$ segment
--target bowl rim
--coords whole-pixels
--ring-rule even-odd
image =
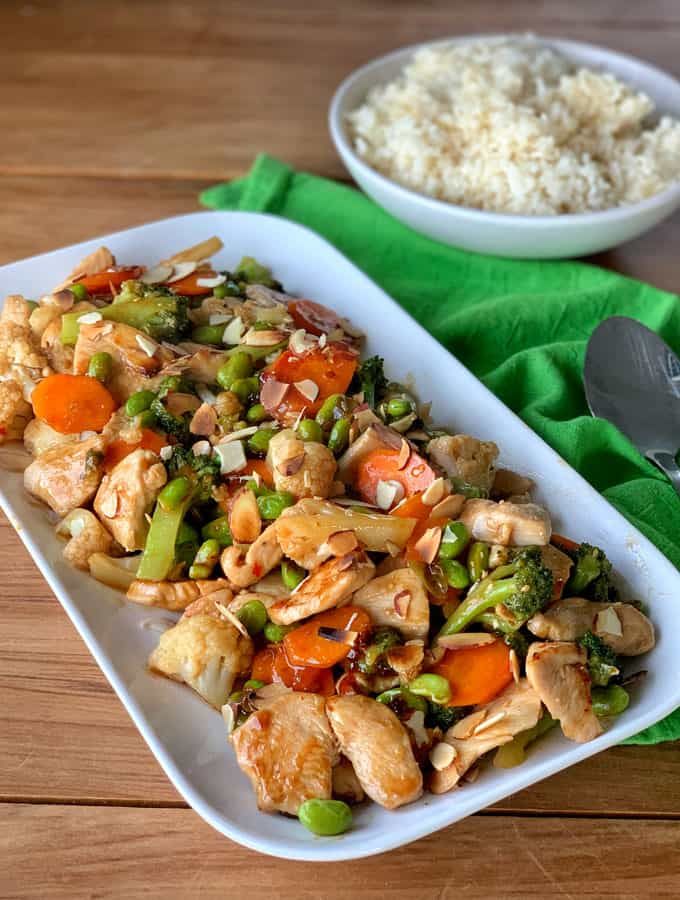
[[[661,191],[640,201],[621,205],[604,210],[575,213],[536,215],[489,211],[461,205],[438,199],[404,186],[380,172],[364,161],[354,149],[346,131],[344,120],[344,107],[348,93],[366,75],[379,71],[389,64],[401,58],[405,60],[421,49],[452,44],[462,44],[505,39],[534,40],[568,54],[570,49],[594,51],[602,55],[604,65],[607,59],[614,59],[643,68],[650,76],[668,83],[669,87],[677,91],[680,105],[680,81],[671,74],[637,57],[595,44],[557,37],[516,32],[481,32],[472,34],[459,35],[403,46],[373,59],[354,70],[339,84],[330,102],[328,116],[328,127],[337,151],[347,166],[355,166],[362,175],[375,181],[407,202],[416,203],[438,214],[452,215],[480,223],[503,225],[539,226],[543,228],[573,227],[618,222],[656,209],[668,203],[680,204],[680,179]]]

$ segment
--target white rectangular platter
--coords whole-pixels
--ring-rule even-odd
[[[253,849],[285,858],[321,861],[351,859],[391,850],[448,825],[631,736],[680,706],[680,575],[667,559],[400,307],[327,242],[310,231],[274,216],[236,212],[198,212],[108,235],[0,268],[0,297],[17,292],[36,299],[61,280],[84,255],[105,243],[122,263],[152,264],[177,250],[217,234],[226,246],[216,259],[216,268],[233,268],[243,255],[251,255],[269,266],[288,291],[320,301],[352,319],[368,335],[367,350],[384,356],[389,377],[412,380],[422,400],[432,400],[435,421],[500,444],[503,464],[532,477],[538,485],[537,497],[550,508],[555,530],[604,547],[631,595],[647,603],[658,632],[658,646],[636,668],[649,668],[649,677],[634,691],[630,707],[603,736],[579,746],[553,733],[540,743],[523,766],[503,771],[487,767],[476,781],[444,796],[425,795],[420,801],[390,813],[373,804],[357,809],[353,830],[338,838],[316,838],[294,819],[257,812],[251,786],[240,771],[226,739],[221,717],[188,688],[149,674],[144,663],[159,637],[153,623],[163,624],[169,614],[136,606],[66,564],[45,510],[27,498],[20,473],[0,471],[0,504],[165,772],[188,803],[219,832]]]

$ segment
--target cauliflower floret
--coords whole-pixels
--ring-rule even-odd
[[[24,399],[22,387],[16,382],[12,380],[2,380],[0,384],[0,443],[5,441],[21,439],[25,428],[32,416],[32,406]]]
[[[108,554],[111,550],[113,543],[112,537],[93,513],[85,509],[75,509],[57,526],[57,533],[70,538],[63,550],[63,558],[77,568],[89,571],[88,560],[93,553],[101,553]]]
[[[209,615],[200,614],[183,618],[173,627],[162,634],[158,645],[149,658],[149,668],[167,677],[187,684],[209,703],[218,709],[226,703],[236,678],[246,675],[250,668],[253,656],[253,642],[228,621],[219,620]]]
[[[291,429],[285,429],[273,437],[269,444],[267,462],[272,471],[276,490],[289,492],[298,499],[305,497],[327,498],[330,494],[337,468],[337,464],[331,451],[322,444],[314,442],[301,442]]]

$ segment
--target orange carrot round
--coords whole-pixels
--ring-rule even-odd
[[[103,467],[105,472],[109,472],[124,458],[138,448],[147,449],[159,454],[162,447],[167,444],[167,436],[146,428],[141,429],[141,441],[134,443],[129,443],[121,439],[117,439],[111,442],[106,449]]]
[[[500,639],[493,642],[455,650],[449,649],[437,665],[429,671],[443,676],[448,680],[451,688],[451,696],[448,706],[468,706],[489,702],[511,682],[513,677],[510,665],[509,647]]]
[[[331,670],[291,665],[288,661],[283,646],[279,644],[267,646],[256,654],[253,661],[250,678],[267,683],[281,683],[297,691],[322,694],[328,696],[334,692],[334,683]]]
[[[55,430],[66,435],[88,430],[99,431],[106,425],[117,405],[113,397],[103,384],[95,378],[86,375],[54,374],[41,381],[34,390],[31,399],[35,415]]]
[[[323,333],[329,333],[338,328],[342,328],[342,322],[339,316],[332,310],[314,301],[302,299],[288,302],[288,311],[297,327],[305,329],[308,333],[319,336]]]
[[[108,294],[112,293],[112,288],[116,289],[120,287],[124,281],[137,279],[142,271],[140,267],[128,267],[126,268],[117,268],[108,270],[88,276],[79,279],[76,283],[85,287],[90,294]]]
[[[199,296],[212,294],[213,288],[199,285],[198,280],[214,278],[216,274],[214,271],[199,270],[181,279],[173,282],[167,285],[173,292],[179,295],[190,296]]]
[[[316,668],[329,668],[345,659],[350,649],[350,645],[331,640],[318,634],[321,627],[359,632],[369,629],[372,621],[364,609],[352,606],[346,606],[319,614],[287,634],[284,639],[283,644],[288,662],[295,666],[306,666]]]
[[[365,456],[358,465],[356,476],[356,487],[361,497],[368,502],[375,503],[378,485],[381,481],[395,481],[401,484],[407,497],[426,490],[436,477],[435,472],[423,457],[413,451],[404,467],[400,469],[400,459],[401,451],[389,448],[377,448]]]

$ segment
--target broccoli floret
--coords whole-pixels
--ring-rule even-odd
[[[475,585],[445,624],[441,632],[442,635],[458,633],[484,613],[500,604],[513,625],[516,629],[551,601],[553,596],[553,577],[551,571],[542,564],[540,549],[536,547],[528,547],[519,551],[510,563],[498,567]]]
[[[116,301],[100,310],[104,319],[124,323],[144,332],[157,341],[177,341],[189,333],[191,325],[188,316],[189,301],[187,297],[176,295],[168,290],[155,286],[151,287],[135,281],[128,281],[123,283],[123,288]]]
[[[618,659],[613,649],[592,632],[588,630],[578,642],[588,653],[588,666],[592,683],[597,686],[604,687],[608,685],[611,679],[619,674]]]
[[[281,284],[272,277],[271,270],[252,257],[244,256],[241,260],[234,275],[235,279],[253,284],[260,284],[278,290],[282,288]]]
[[[170,479],[182,475],[189,476],[196,484],[196,490],[194,494],[194,503],[199,504],[205,503],[211,500],[213,487],[219,483],[220,475],[220,463],[218,459],[212,456],[204,455],[197,456],[189,449],[180,444],[175,444],[172,449],[172,454],[166,465]]]
[[[377,628],[372,637],[371,642],[365,649],[362,656],[359,661],[358,666],[359,670],[366,674],[373,674],[379,671],[382,660],[387,651],[392,647],[402,643],[402,638],[398,631],[388,626]]]
[[[616,597],[616,590],[611,582],[612,566],[605,554],[600,548],[587,543],[582,543],[575,550],[567,551],[574,563],[570,577],[565,590],[567,596],[580,596],[602,602],[613,601]]]
[[[373,356],[364,361],[359,367],[354,377],[351,390],[355,392],[363,392],[365,402],[374,409],[384,393],[388,383],[384,373],[384,360],[378,356]]]
[[[158,428],[181,441],[186,441],[189,437],[189,425],[192,417],[190,413],[186,412],[179,416],[175,415],[168,410],[159,397],[155,397],[150,406],[150,410],[154,414]]]
[[[470,707],[452,707],[444,706],[428,701],[428,711],[425,718],[425,726],[428,728],[440,728],[442,732],[445,732],[468,714]]]

